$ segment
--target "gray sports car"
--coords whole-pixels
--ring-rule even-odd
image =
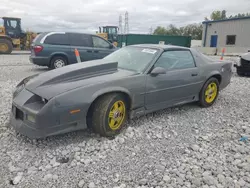
[[[102,136],[114,136],[122,129],[127,118],[131,118],[149,113],[172,106],[198,101],[201,106],[206,107],[213,105],[217,98],[220,90],[226,87],[230,82],[232,74],[232,63],[224,61],[217,61],[202,54],[195,49],[169,45],[135,45],[124,47],[107,56],[103,59],[70,65],[59,69],[53,70],[26,78],[18,84],[13,95],[13,101],[11,117],[11,124],[18,132],[31,138],[40,138],[82,129],[89,127]]]

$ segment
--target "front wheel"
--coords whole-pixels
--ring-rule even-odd
[[[0,39],[0,55],[1,53],[4,54],[11,54],[11,53],[13,49],[12,43],[8,40],[4,38],[2,39]]]
[[[200,105],[203,107],[209,107],[213,105],[217,98],[219,93],[219,83],[217,79],[213,77],[208,80],[207,81],[204,85],[200,93],[199,100]]]
[[[93,107],[92,114],[92,121],[91,126],[95,132],[101,135],[102,136],[114,136],[118,134],[120,132],[124,125],[127,119],[128,115],[128,109],[127,102],[122,94],[117,94],[113,93],[115,94],[109,94],[102,97],[96,101]]]

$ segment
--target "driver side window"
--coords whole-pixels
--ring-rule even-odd
[[[93,40],[93,47],[100,48],[109,48],[109,46],[110,46],[108,42],[105,41],[105,40],[98,37],[93,36],[92,38]]]
[[[166,69],[167,70],[186,69],[195,67],[195,63],[193,58],[191,52],[187,50],[177,50],[175,51],[167,51],[162,54],[155,64],[154,68],[155,67],[162,67]]]

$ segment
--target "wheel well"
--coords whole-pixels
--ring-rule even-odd
[[[93,101],[92,102],[89,108],[87,114],[86,119],[87,123],[86,121],[88,127],[90,128],[90,120],[92,116],[93,107],[96,102],[101,98],[107,95],[112,94],[122,94],[127,102],[128,106],[128,109],[130,109],[132,104],[132,100],[128,94],[124,92],[120,91],[113,91],[111,92],[105,93],[99,96]]]
[[[209,78],[213,77],[217,79],[220,85],[222,79],[221,75],[217,74],[214,75]]]
[[[68,65],[69,60],[68,62],[68,57],[64,54],[56,54],[52,55],[52,57],[50,59],[50,64],[52,60],[54,57],[64,57],[66,60]]]

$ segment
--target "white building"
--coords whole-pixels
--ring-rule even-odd
[[[245,17],[241,18],[235,18],[223,20],[211,21],[203,21],[202,46],[204,47],[223,48],[223,47],[236,50],[239,51],[239,49],[244,49],[244,52],[246,49],[250,49],[250,17]]]

